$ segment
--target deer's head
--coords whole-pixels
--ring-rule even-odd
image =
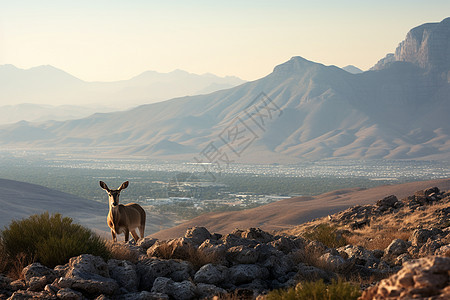
[[[99,181],[100,187],[106,191],[108,195],[110,205],[114,207],[118,205],[119,203],[119,198],[120,192],[124,189],[128,187],[129,182],[127,181],[126,181],[117,189],[109,189],[107,185],[103,181]]]

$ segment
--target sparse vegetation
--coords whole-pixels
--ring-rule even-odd
[[[303,233],[304,237],[310,240],[318,241],[322,243],[326,246],[330,248],[335,248],[343,246],[347,244],[346,238],[341,234],[337,231],[337,227],[324,223],[317,226],[312,227],[310,231]]]
[[[20,259],[25,265],[37,261],[48,267],[53,267],[59,264],[63,264],[67,262],[69,258],[82,254],[93,254],[107,259],[110,255],[104,241],[90,230],[78,224],[73,223],[72,219],[58,214],[54,214],[50,216],[48,212],[38,215],[33,215],[26,219],[18,221],[13,221],[6,229],[1,232],[1,247],[7,260],[6,264],[11,267]]]
[[[267,295],[267,300],[312,300],[310,299],[319,300],[348,300],[357,299],[361,294],[361,290],[356,286],[339,278],[339,280],[333,280],[330,285],[326,285],[322,280],[311,282],[300,282],[295,287],[285,290],[274,290]]]

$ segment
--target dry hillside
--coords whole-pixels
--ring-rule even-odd
[[[339,190],[311,197],[299,197],[283,200],[249,210],[228,212],[212,213],[206,214],[190,220],[175,227],[152,234],[152,237],[160,239],[167,239],[183,236],[187,229],[191,227],[200,226],[208,228],[211,232],[224,233],[230,232],[237,228],[257,227],[267,231],[284,229],[299,225],[317,218],[323,217],[346,209],[351,206],[358,205],[373,204],[378,200],[390,195],[394,194],[400,199],[408,196],[419,190],[427,188],[431,186],[436,186],[443,190],[450,190],[450,179],[440,179],[438,180],[424,181],[393,185],[382,186],[368,189],[353,189]]]

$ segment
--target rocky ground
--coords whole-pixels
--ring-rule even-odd
[[[0,299],[201,299],[231,293],[238,298],[262,298],[270,290],[294,286],[297,282],[323,279],[326,283],[338,277],[360,284],[363,290],[362,299],[450,299],[450,193],[442,192],[435,188],[429,188],[401,200],[393,195],[380,200],[374,205],[356,206],[334,215],[299,226],[283,232],[271,233],[255,228],[244,230],[237,229],[228,235],[211,234],[205,227],[191,227],[183,237],[165,241],[148,238],[141,240],[137,244],[117,245],[116,257],[107,261],[91,255],[74,256],[67,264],[50,269],[37,263],[28,266],[22,271],[23,278],[14,281],[0,274]],[[340,246],[329,246],[311,238],[311,233],[320,228],[331,228],[330,235]]]

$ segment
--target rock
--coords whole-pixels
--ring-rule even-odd
[[[412,246],[421,246],[426,243],[429,238],[433,236],[433,234],[431,230],[425,229],[417,229],[413,231],[409,238],[410,243],[411,241]]]
[[[313,266],[307,265],[303,263],[301,263],[297,265],[298,272],[295,276],[295,281],[314,281],[322,279],[326,282],[330,282],[333,277],[334,279],[335,275],[334,274],[323,270]]]
[[[226,257],[228,261],[234,264],[253,264],[257,262],[259,255],[259,253],[253,248],[241,245],[242,246],[237,246],[229,248],[226,253]]]
[[[238,286],[243,284],[252,282],[255,279],[265,279],[269,277],[269,272],[266,268],[253,264],[240,264],[229,268],[229,275],[230,281],[234,284]]]
[[[206,240],[211,238],[212,237],[209,231],[204,227],[191,227],[193,228],[188,228],[186,232],[184,237],[190,239],[193,243],[197,245],[197,246],[201,244]]]
[[[207,239],[198,248],[198,250],[202,252],[204,255],[208,255],[212,257],[223,258],[225,257],[225,253],[227,249],[226,245],[224,245],[222,241],[218,240]]]
[[[397,256],[401,254],[406,253],[410,245],[409,244],[409,243],[403,240],[399,239],[396,239],[391,242],[391,243],[385,250],[385,256]]]
[[[62,288],[64,289],[60,289],[57,293],[57,297],[60,299],[75,300],[82,300],[83,298],[83,294],[79,292],[73,290],[69,288]]]
[[[139,284],[135,265],[129,261],[123,260],[110,259],[108,262],[109,276],[113,279],[118,283],[120,287],[125,288],[127,292],[137,292]]]
[[[305,239],[301,238],[297,238],[294,240],[284,237],[279,237],[278,239],[271,241],[273,242],[267,243],[276,249],[283,252],[283,253],[287,254],[291,252],[296,249],[302,248],[308,243]]]
[[[144,238],[139,240],[136,245],[141,248],[145,251],[147,251],[147,249],[154,245],[158,240],[154,238],[146,237]]]
[[[405,262],[402,269],[397,273],[386,279],[382,280],[376,285],[364,291],[360,299],[364,300],[375,299],[435,299],[450,299],[449,278],[450,258],[444,257],[438,257],[434,256]]]
[[[273,240],[274,239],[273,235],[270,234],[264,231],[259,228],[249,228],[241,233],[241,237],[246,239],[250,239],[255,240],[261,243],[267,243]]]
[[[116,293],[119,289],[119,285],[112,279],[99,276],[94,279],[67,278],[60,278],[57,282],[57,286],[60,288],[70,288],[81,292],[85,295],[89,297],[93,297],[98,296],[102,294],[108,295],[112,295]]]
[[[194,299],[196,295],[195,292],[195,286],[192,282],[187,280],[182,282],[175,282],[169,278],[161,277],[157,277],[153,285],[152,293],[160,293],[169,295],[176,299],[185,300]]]
[[[194,276],[194,268],[193,266],[190,262],[186,261],[174,260],[169,260],[169,265],[170,271],[169,275],[171,279],[178,282],[187,280]]]
[[[273,255],[263,262],[262,266],[268,269],[270,273],[271,277],[276,278],[280,282],[284,282],[288,280],[287,274],[292,273],[297,271],[296,266],[290,257],[286,255]]]
[[[339,270],[346,265],[346,262],[344,258],[343,258],[339,255],[334,255],[330,253],[326,253],[319,257],[319,261],[323,267],[325,269],[333,271],[337,271]]]
[[[376,204],[378,206],[381,208],[387,209],[391,207],[395,207],[393,206],[398,202],[398,198],[394,195],[391,195],[377,201]]]
[[[109,272],[107,263],[100,257],[88,254],[84,254],[79,256],[71,258],[68,265],[69,265],[68,270],[65,276],[69,278],[91,279],[100,277],[107,278],[109,277]]]
[[[148,247],[147,253],[148,257],[154,257],[178,259],[185,259],[189,257],[194,249],[196,248],[194,244],[191,239],[183,237],[184,238],[179,238],[170,240],[166,242],[158,241],[149,248]]]
[[[27,284],[29,280],[34,277],[40,277],[45,276],[46,279],[48,283],[52,282],[56,277],[56,272],[53,270],[37,262],[29,265],[22,270],[22,277],[23,275]]]
[[[48,293],[43,291],[39,292],[38,292],[20,290],[15,292],[7,299],[10,300],[15,300],[34,299],[57,300],[58,299],[56,296],[48,294]]]
[[[197,286],[197,295],[198,293],[200,299],[212,299],[214,295],[215,296],[222,294],[224,295],[227,294],[227,291],[221,288],[211,284],[202,283],[198,283]]]
[[[120,295],[120,299],[123,300],[169,300],[169,296],[167,294],[157,293],[153,293],[146,291],[143,291],[139,292],[131,293]]]
[[[411,260],[411,258],[409,254],[407,253],[406,253],[399,255],[395,260],[395,265],[400,265],[400,266],[407,261]]]
[[[151,290],[153,285],[154,280],[159,277],[165,277],[170,278],[176,281],[186,280],[194,275],[193,266],[189,262],[176,260],[166,260],[158,259],[152,258],[154,259],[149,259],[139,262],[136,267],[137,274],[140,279],[139,284],[139,288],[145,290]]]
[[[24,280],[20,279],[13,281],[10,284],[10,289],[14,291],[21,290],[27,289],[26,288],[26,284]]]
[[[419,257],[423,257],[436,254],[435,253],[437,249],[438,250],[443,244],[435,240],[428,239],[428,241],[420,248],[419,253]]]
[[[11,279],[6,276],[5,276],[2,274],[0,274],[0,289],[5,289],[9,287],[12,281]]]
[[[450,257],[450,244],[446,244],[448,245],[444,245],[437,249],[436,248],[435,255],[440,256],[445,256]]]
[[[368,268],[377,268],[379,262],[379,258],[383,255],[382,251],[379,255],[378,259],[373,252],[364,248],[360,246],[347,245],[336,249],[341,256],[347,256],[348,260],[353,260],[356,264],[364,266]]]
[[[437,187],[431,187],[429,188],[428,188],[424,190],[424,194],[425,196],[429,196],[433,194],[439,194],[440,192],[439,188]]]
[[[208,264],[203,266],[195,273],[194,280],[197,283],[203,283],[217,285],[224,281],[228,276],[228,270],[225,266],[219,265]]]
[[[33,291],[42,291],[47,284],[47,280],[46,276],[38,276],[34,277],[32,277],[27,281],[28,289],[26,290]]]

